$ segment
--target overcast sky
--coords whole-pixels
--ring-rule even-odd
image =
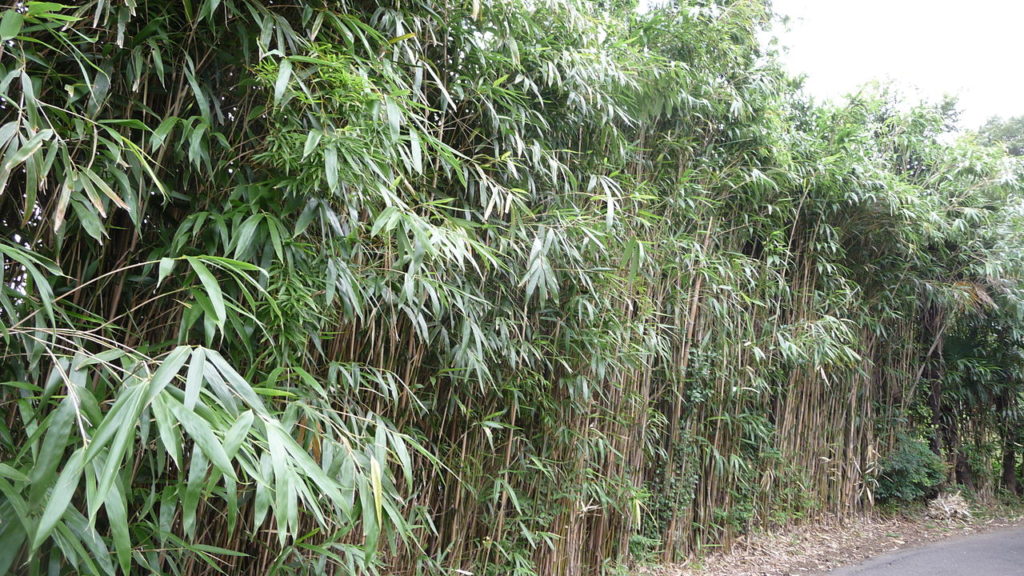
[[[775,12],[791,15],[790,31],[778,30],[780,41],[790,49],[783,57],[791,72],[807,74],[806,89],[818,98],[837,98],[872,80],[894,80],[909,95],[936,101],[944,94],[958,95],[963,112],[963,128],[977,127],[993,114],[1005,117],[1024,115],[1024,0],[773,0]]]

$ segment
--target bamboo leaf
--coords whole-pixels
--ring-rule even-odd
[[[222,329],[227,318],[226,308],[222,291],[219,284],[216,279],[203,262],[197,258],[191,257],[186,258],[201,281],[215,313],[217,325]]]
[[[145,385],[139,384],[128,389],[122,396],[124,400],[123,408],[117,412],[111,411],[103,423],[115,432],[104,460],[104,464],[97,485],[94,498],[90,501],[89,512],[90,519],[95,518],[97,512],[109,496],[117,480],[117,475],[122,472],[122,463],[130,444],[134,441],[139,417],[142,411],[147,390]],[[99,453],[99,449],[94,449],[95,443],[86,451],[87,460],[92,461]]]
[[[180,120],[179,118],[173,116],[169,116],[162,121],[153,132],[150,142],[150,148],[154,151],[159,150]]]
[[[399,434],[392,432],[389,436],[390,441],[397,456],[406,482],[409,486],[413,485],[413,469],[412,460],[407,448],[403,439]]]
[[[248,382],[215,350],[206,350],[206,356],[208,360],[231,386],[234,393],[247,404],[251,408],[261,414],[267,414],[266,409],[259,397]]]
[[[177,431],[169,409],[162,399],[161,395],[156,395],[150,405],[158,430],[158,434],[165,449],[172,459],[177,467],[180,468],[183,460],[183,454],[181,436]]]
[[[247,410],[239,415],[233,425],[224,435],[224,446],[225,452],[229,458],[234,458],[240,448],[246,440],[255,418],[254,414],[251,410]]]
[[[110,186],[91,170],[83,168],[82,173],[86,175],[93,183],[99,189],[119,207],[127,211],[131,211],[129,207],[114,191]]]
[[[222,444],[216,437],[208,422],[192,411],[176,404],[171,404],[170,409],[184,429],[204,454],[210,460],[220,473],[237,481],[233,466]]]
[[[323,133],[322,131],[313,129],[309,131],[302,153],[302,159],[304,160],[314,152],[322,139]]]
[[[176,260],[171,258],[161,258],[159,262],[158,271],[158,277],[157,286],[161,285],[166,278],[171,274],[176,263]]]
[[[107,496],[104,507],[110,527],[115,550],[119,564],[124,574],[129,574],[131,570],[132,556],[132,548],[130,530],[127,513],[125,494],[116,481]]]
[[[44,143],[53,137],[54,133],[51,129],[44,129],[32,135],[23,145],[7,158],[0,167],[0,194],[6,188],[11,171],[16,167],[22,164],[30,157],[36,154],[42,147]]]
[[[78,488],[85,461],[84,449],[80,448],[74,452],[66,462],[51,492],[32,539],[31,547],[33,551],[38,549],[50,536],[67,509]]]
[[[21,32],[24,21],[24,16],[16,10],[10,9],[4,11],[2,18],[0,18],[0,42],[6,42],[18,36]]]
[[[187,373],[184,398],[183,403],[185,409],[190,410],[194,410],[199,400],[203,382],[206,362],[205,348],[196,348],[192,353],[189,362],[189,368]]]
[[[382,517],[382,504],[383,498],[382,475],[380,462],[375,458],[370,458],[370,480],[372,489],[375,517],[379,521]]]
[[[204,482],[208,469],[208,462],[203,451],[199,449],[192,452],[187,481],[181,492],[182,522],[182,528],[186,536],[193,536],[196,532],[197,509],[205,482]]]
[[[0,477],[6,478],[18,482],[22,482],[26,483],[30,482],[30,477],[19,470],[5,463],[0,463]]]
[[[46,433],[39,448],[39,455],[31,470],[31,490],[28,498],[37,505],[42,505],[44,494],[56,479],[56,470],[64,460],[65,450],[71,436],[70,433],[77,414],[77,409],[73,397],[69,395],[62,400],[59,406],[47,420]]]
[[[325,174],[328,185],[328,189],[333,193],[339,192],[339,175],[338,152],[336,147],[332,145],[328,145],[325,149],[324,153],[325,165]]]
[[[401,135],[402,115],[401,110],[396,102],[391,97],[385,96],[385,105],[386,117],[392,139],[397,141]]]
[[[280,104],[284,96],[291,78],[293,65],[291,61],[287,59],[282,59],[280,64],[277,78],[274,85],[274,105]]]

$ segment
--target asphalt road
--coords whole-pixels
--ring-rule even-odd
[[[830,576],[1024,576],[1024,527],[985,534],[976,535],[934,543],[924,547],[906,550],[873,559],[859,566],[843,568],[830,572]]]

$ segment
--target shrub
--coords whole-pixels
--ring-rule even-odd
[[[888,502],[896,501],[909,502],[937,493],[937,488],[945,477],[946,472],[944,460],[930,450],[926,442],[918,438],[900,435],[895,450],[882,460],[876,495],[879,501]]]

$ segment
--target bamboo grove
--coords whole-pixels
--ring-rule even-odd
[[[951,463],[949,478],[983,490],[1017,486],[1020,344],[1018,163],[998,147],[943,136],[956,113],[949,103],[909,106],[885,89],[867,90],[839,107],[809,102],[758,42],[771,8],[755,0],[694,0],[640,13],[632,5],[571,0],[340,0],[88,0],[67,5],[32,0],[9,5],[0,16],[0,273],[0,574],[615,574],[637,563],[676,561],[753,529],[871,508],[885,459],[905,436],[925,439]]]

